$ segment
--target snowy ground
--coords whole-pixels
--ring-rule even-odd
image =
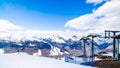
[[[43,57],[38,57],[29,55],[25,53],[19,53],[21,54],[15,53],[11,54],[0,54],[0,68],[92,68],[94,67],[79,65],[78,64],[66,63],[66,62],[54,59],[47,58]]]

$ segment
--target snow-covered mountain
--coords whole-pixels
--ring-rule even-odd
[[[75,32],[67,30],[65,31],[49,31],[33,30],[26,30],[9,22],[5,20],[0,20],[0,34],[1,32],[0,39],[0,48],[4,48],[4,49],[6,53],[11,52],[20,52],[18,51],[26,52],[33,55],[35,53],[40,53],[41,51],[41,55],[45,56],[58,55],[73,54],[77,56],[81,55],[83,50],[83,44],[80,40],[83,34],[82,34],[79,32]],[[96,38],[94,44],[96,52],[102,50],[106,49],[107,47],[112,45],[112,41],[109,39],[104,39]],[[85,42],[91,45],[91,40],[87,41]],[[89,50],[90,47],[86,45]]]

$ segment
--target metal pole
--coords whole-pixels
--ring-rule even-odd
[[[83,39],[84,47],[84,57],[86,57],[86,50],[85,41],[87,40]]]
[[[108,34],[108,39],[110,39],[110,31]]]
[[[91,56],[93,61],[94,53],[94,37],[92,37],[92,42],[91,53],[92,55]]]
[[[119,59],[119,50],[120,52],[119,47],[120,42],[118,38],[118,61]]]
[[[115,44],[116,46],[115,42],[115,38],[113,38],[113,58],[115,58]],[[114,31],[113,34],[114,37],[116,35]]]

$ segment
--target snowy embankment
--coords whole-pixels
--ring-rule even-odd
[[[1,54],[0,57],[0,68],[92,68],[92,67],[75,64],[67,63],[66,62],[54,59],[42,57],[38,57],[25,54],[27,53],[23,53],[17,54],[19,53],[15,53],[11,54]]]

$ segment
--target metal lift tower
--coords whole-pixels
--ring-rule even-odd
[[[107,39],[112,38],[113,38],[113,56],[115,59],[115,44],[116,46],[115,42],[115,38],[114,38],[118,32],[120,33],[120,31],[116,31],[109,30],[105,30],[105,38],[109,38]]]
[[[95,37],[99,37],[101,36],[95,33],[92,33],[90,34],[86,37],[91,37],[92,39],[92,43],[91,52],[91,56],[94,60],[94,39]]]

